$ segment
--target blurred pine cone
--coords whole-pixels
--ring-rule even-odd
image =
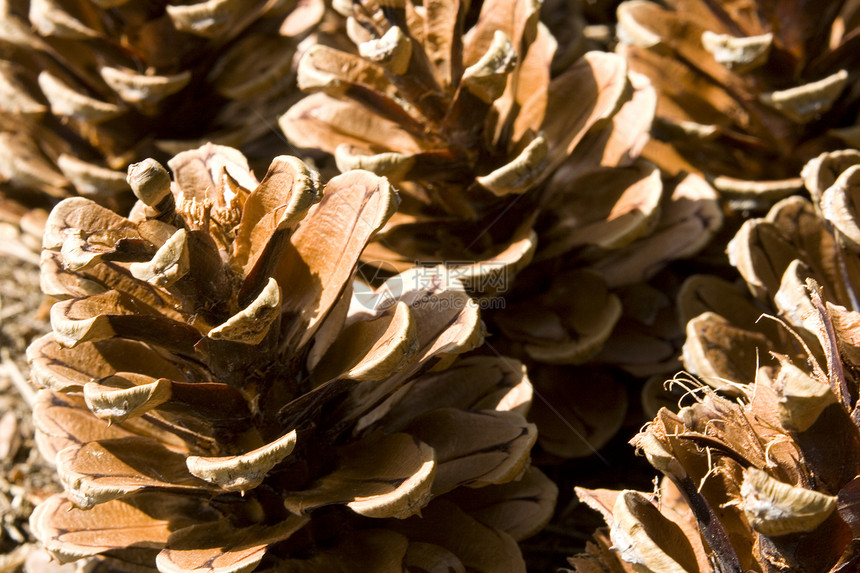
[[[573,37],[558,41],[539,19],[540,2],[487,1],[471,12],[467,3],[445,0],[431,4],[368,0],[348,6],[347,31],[357,47],[353,52],[315,45],[300,59],[298,86],[313,93],[291,108],[279,121],[285,134],[296,146],[331,153],[342,170],[359,167],[390,177],[402,191],[401,207],[362,256],[372,280],[381,272],[403,271],[416,265],[445,263],[487,307],[492,330],[504,335],[493,339],[494,348],[528,361],[534,380],[560,378],[559,368],[538,374],[542,364],[583,364],[597,355],[623,313],[622,302],[613,289],[652,277],[666,262],[695,253],[721,224],[715,192],[697,175],[664,181],[656,167],[638,156],[647,139],[655,104],[655,93],[644,77],[628,73],[623,58],[605,51],[579,54]],[[615,382],[602,387],[607,394],[592,400],[594,392],[576,392],[559,382],[557,392],[546,387],[548,402],[580,402],[560,417],[581,420],[577,409],[606,420],[600,437],[575,438],[566,425],[560,432],[577,442],[573,448],[555,447],[557,455],[587,455],[612,435],[624,412],[623,388]],[[576,31],[581,18],[572,3],[563,10],[551,5],[548,14],[562,14]],[[626,356],[651,363],[674,360],[673,352],[657,359],[649,352],[628,352]],[[581,378],[584,386],[590,374],[567,371],[563,378]]]
[[[62,299],[51,310],[53,331],[28,349],[34,380],[42,388],[34,410],[41,452],[55,462],[67,491],[41,504],[31,518],[32,529],[49,551],[63,561],[96,555],[117,570],[202,571],[391,571],[414,570],[526,571],[516,541],[537,531],[550,517],[557,489],[538,471],[527,467],[536,429],[522,418],[531,402],[531,387],[522,365],[511,359],[457,356],[481,344],[483,331],[477,308],[457,281],[438,268],[397,275],[373,292],[352,290],[357,260],[367,242],[394,212],[398,197],[385,179],[360,169],[335,177],[321,191],[316,174],[295,157],[279,156],[258,184],[238,150],[209,144],[172,158],[173,183],[162,165],[150,160],[131,166],[128,179],[140,201],[126,219],[84,198],[65,199],[50,214],[41,265],[44,291]]]
[[[618,7],[618,52],[625,57],[631,69],[649,76],[659,95],[654,137],[644,153],[668,172],[701,172],[728,198],[746,200],[747,205],[761,204],[801,190],[801,182],[796,176],[803,164],[822,152],[856,144],[860,88],[857,84],[860,12],[856,1],[800,2],[748,2],[739,5],[688,0],[673,0],[659,3],[646,0],[631,0]]]
[[[749,290],[747,294],[729,282],[711,277],[693,277],[685,286],[680,303],[690,317],[684,354],[685,365],[708,385],[690,392],[696,401],[675,414],[665,409],[632,442],[667,479],[661,487],[666,499],[655,503],[639,492],[579,491],[580,497],[605,515],[611,531],[599,535],[588,555],[572,559],[577,571],[587,572],[600,561],[629,571],[643,565],[654,570],[719,571],[852,571],[860,567],[860,429],[856,407],[860,393],[860,309],[856,293],[860,280],[860,227],[854,199],[860,188],[860,152],[842,151],[822,155],[806,165],[802,177],[814,202],[795,196],[778,202],[764,218],[747,221],[729,246],[729,254]]]
[[[324,15],[322,0],[261,0],[186,2],[103,0],[99,1],[9,0],[0,9],[0,143],[0,193],[29,205],[46,205],[77,193],[115,209],[126,209],[135,201],[124,178],[127,165],[151,156],[166,159],[181,150],[196,147],[208,140],[246,148],[269,135],[267,159],[273,156],[273,117],[287,106],[294,91],[293,60],[298,44]]]

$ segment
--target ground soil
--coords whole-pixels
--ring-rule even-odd
[[[30,536],[28,519],[36,504],[60,489],[54,470],[39,454],[34,444],[30,405],[35,392],[29,381],[29,372],[25,356],[26,347],[31,341],[49,330],[47,315],[39,285],[38,267],[33,263],[5,254],[0,257],[0,573],[20,572],[26,559],[41,551]]]

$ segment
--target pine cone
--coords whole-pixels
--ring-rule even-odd
[[[0,85],[4,94],[0,108],[0,167],[4,193],[28,204],[46,204],[77,193],[116,209],[127,209],[134,200],[124,176],[128,164],[153,156],[166,159],[180,150],[194,148],[206,141],[248,146],[273,132],[267,120],[289,105],[294,88],[292,68],[298,43],[323,16],[323,2],[270,2],[259,0],[192,2],[167,2],[16,0],[4,4],[0,19]]]
[[[804,3],[795,1],[775,3],[756,1],[740,6],[685,0],[658,3],[645,0],[622,2],[618,9],[619,53],[625,57],[631,69],[649,76],[659,94],[654,137],[644,153],[668,172],[701,172],[728,198],[745,200],[747,206],[771,202],[802,189],[797,173],[806,162],[824,151],[856,144],[857,86],[857,3],[849,2]]]
[[[622,567],[646,566],[654,570],[719,571],[848,571],[860,566],[857,489],[860,477],[860,428],[855,411],[860,389],[860,344],[856,291],[860,271],[857,213],[852,204],[860,162],[860,152],[846,151],[822,155],[806,165],[802,176],[814,202],[796,196],[778,202],[764,218],[747,221],[729,246],[729,256],[748,286],[748,295],[725,280],[699,276],[686,283],[681,303],[690,318],[684,356],[686,366],[708,385],[690,392],[697,400],[676,414],[664,409],[632,442],[666,478],[662,488],[670,502],[653,502],[640,492],[579,491],[580,497],[604,514],[610,526],[608,537],[615,553],[607,551],[606,534],[591,549],[591,555],[571,560],[580,572],[600,561]]]
[[[623,313],[622,303],[613,289],[651,277],[668,261],[695,253],[721,224],[715,192],[697,175],[664,182],[654,165],[637,157],[647,139],[655,104],[655,93],[643,76],[628,74],[623,58],[599,51],[572,58],[570,38],[559,44],[538,17],[539,2],[484,1],[475,17],[467,15],[467,4],[444,0],[429,7],[410,2],[385,3],[369,0],[351,5],[347,27],[358,53],[316,46],[303,55],[298,72],[298,86],[313,93],[291,108],[279,121],[285,134],[296,146],[332,153],[340,169],[361,167],[391,178],[403,192],[403,204],[362,257],[373,280],[381,271],[402,271],[415,265],[445,263],[487,307],[496,349],[527,361],[535,379],[558,377],[556,368],[537,376],[543,364],[584,364],[597,355]],[[561,417],[583,419],[577,409],[619,423],[625,407],[620,385],[611,383],[589,409],[591,394],[542,388],[551,402],[577,400]],[[610,435],[575,437],[566,425],[560,431],[573,448],[552,448],[560,455],[588,455]],[[563,14],[575,21],[579,16],[569,5]]]
[[[855,212],[850,205],[850,196],[860,154],[854,150],[824,154],[808,163],[801,174],[813,201],[798,196],[785,199],[775,204],[766,217],[747,220],[728,244],[729,259],[743,279],[746,289],[713,277],[693,277],[685,285],[680,296],[681,314],[687,322],[687,341],[684,348],[685,365],[707,383],[722,391],[731,391],[731,385],[748,383],[759,365],[775,366],[778,362],[770,356],[773,352],[794,356],[808,353],[799,344],[797,336],[821,357],[815,338],[816,328],[809,325],[812,308],[803,293],[808,278],[814,279],[821,289],[824,300],[852,309],[857,307],[855,286],[860,278],[860,263],[852,236],[857,237]],[[758,320],[762,313],[777,316],[790,325],[796,336],[773,320]]]
[[[172,158],[173,183],[162,165],[150,160],[131,166],[128,180],[140,200],[127,219],[81,197],[63,200],[51,213],[44,243],[42,274],[44,291],[62,299],[51,310],[53,331],[27,350],[36,384],[43,387],[34,409],[41,452],[55,463],[67,491],[41,504],[31,518],[32,529],[49,551],[63,561],[98,555],[120,571],[155,566],[161,571],[401,571],[404,566],[425,570],[525,571],[516,541],[533,533],[550,518],[556,489],[539,471],[527,467],[536,429],[522,418],[531,403],[531,387],[521,364],[509,358],[458,357],[481,344],[483,333],[477,307],[459,283],[437,268],[397,275],[373,292],[352,288],[355,265],[365,245],[396,208],[397,195],[385,179],[358,169],[333,178],[321,191],[317,174],[293,157],[279,156],[258,184],[238,150],[209,144]]]
[[[537,258],[547,259],[586,249],[576,258],[591,263],[599,259],[613,285],[653,275],[654,260],[620,263],[594,253],[612,252],[654,232],[659,213],[678,182],[666,188],[653,165],[636,159],[647,141],[656,94],[642,77],[628,75],[624,60],[610,53],[590,52],[553,74],[557,42],[538,17],[539,3],[483,2],[474,25],[467,27],[465,5],[446,0],[428,10],[407,1],[383,6],[369,0],[351,6],[347,27],[358,54],[316,45],[302,56],[298,72],[299,87],[314,93],[295,105],[279,120],[285,134],[296,146],[332,153],[341,169],[366,168],[391,179],[403,192],[404,203],[365,255],[365,260],[402,271],[420,263],[460,261],[458,271],[474,291],[491,295],[508,286],[496,283],[503,269],[509,280],[534,257],[538,235],[542,244]],[[680,190],[678,201],[708,202],[700,190]]]

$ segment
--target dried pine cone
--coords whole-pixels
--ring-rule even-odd
[[[342,170],[361,167],[386,176],[401,188],[404,203],[365,255],[363,260],[402,271],[419,263],[455,261],[459,273],[474,291],[491,295],[510,286],[498,278],[502,273],[509,280],[536,256],[540,261],[572,253],[578,267],[595,266],[610,284],[625,284],[654,274],[661,262],[693,252],[707,233],[685,229],[689,249],[638,249],[639,261],[622,247],[667,228],[702,217],[707,232],[715,228],[707,184],[685,179],[670,199],[677,180],[667,189],[654,166],[637,158],[647,140],[655,103],[654,91],[643,77],[628,75],[624,60],[610,53],[589,52],[553,74],[557,42],[538,18],[540,3],[494,1],[482,3],[475,25],[466,26],[466,4],[444,0],[431,9],[405,1],[381,4],[371,0],[351,5],[347,27],[358,54],[315,45],[300,59],[298,86],[314,93],[291,108],[279,121],[286,135],[296,146],[331,153]],[[659,218],[660,208],[670,208],[671,216]]]
[[[712,389],[699,390],[703,398],[675,414],[665,409],[632,442],[665,477],[657,498],[643,492],[578,490],[581,499],[603,513],[611,529],[598,535],[587,556],[574,557],[570,563],[581,573],[592,571],[596,562],[611,563],[620,570],[633,571],[642,566],[654,571],[849,571],[860,566],[857,492],[860,473],[860,429],[853,414],[860,385],[848,372],[858,365],[843,352],[840,357],[837,344],[858,352],[852,337],[829,340],[825,331],[846,319],[857,321],[857,313],[822,301],[813,282],[808,300],[820,309],[820,344],[834,344],[827,352],[837,353],[832,361],[821,363],[814,357],[800,367],[783,355],[777,368],[762,367],[752,383],[741,388],[739,400],[722,398]]]
[[[213,0],[206,2],[167,2],[16,0],[4,3],[0,18],[0,90],[4,95],[0,104],[0,191],[30,204],[81,194],[113,208],[127,207],[134,201],[124,177],[127,165],[151,156],[166,158],[210,140],[236,146],[249,144],[273,133],[267,120],[287,106],[294,89],[293,61],[297,46],[324,14],[322,1]]]
[[[857,212],[852,205],[860,163],[860,152],[847,151],[825,154],[808,163],[802,175],[814,202],[796,196],[777,203],[765,218],[747,221],[729,246],[729,255],[748,287],[747,295],[730,283],[711,277],[694,277],[685,285],[681,303],[690,318],[684,356],[686,366],[708,385],[692,393],[701,397],[675,414],[665,409],[632,441],[666,477],[662,487],[664,499],[655,505],[639,492],[579,491],[581,498],[604,513],[610,528],[590,549],[590,555],[571,560],[577,571],[592,571],[599,561],[628,571],[644,566],[654,570],[719,571],[849,571],[860,567],[860,501],[860,428],[856,409],[860,392],[860,310],[856,293],[860,271]]]
[[[521,364],[508,358],[457,357],[481,344],[483,333],[477,307],[459,283],[437,268],[397,275],[374,292],[352,290],[356,263],[366,243],[394,211],[398,197],[385,179],[360,169],[335,177],[321,191],[316,174],[295,157],[279,156],[258,184],[239,151],[210,144],[175,156],[169,163],[174,181],[160,164],[150,160],[131,166],[128,179],[140,200],[127,219],[82,198],[65,199],[51,212],[44,244],[42,274],[44,291],[62,299],[51,310],[53,332],[31,345],[28,352],[35,382],[43,388],[34,409],[41,451],[55,461],[66,491],[37,507],[30,526],[49,551],[63,561],[96,555],[121,571],[157,567],[159,571],[381,571],[424,570],[525,571],[516,541],[535,532],[550,517],[556,489],[539,471],[527,467],[536,429],[522,418],[531,403],[531,387]]]
[[[858,21],[857,3],[840,1],[810,3],[753,1],[737,5],[689,0],[674,0],[659,3],[646,0],[622,2],[618,10],[619,53],[625,57],[631,69],[649,76],[659,94],[654,138],[643,153],[671,173],[679,170],[704,173],[726,197],[747,200],[748,204],[767,202],[801,190],[797,174],[804,163],[824,151],[856,144],[858,103],[857,73]]]
[[[807,324],[813,312],[803,293],[807,279],[812,277],[821,288],[824,299],[851,309],[858,308],[856,285],[860,284],[860,261],[857,256],[856,212],[850,205],[860,158],[858,151],[848,150],[824,154],[808,163],[802,175],[813,201],[798,197],[790,197],[775,204],[766,217],[747,220],[728,245],[729,259],[744,279],[746,290],[722,280],[707,276],[690,278],[679,299],[682,315],[687,322],[687,341],[684,347],[685,365],[705,382],[723,391],[730,391],[733,384],[749,382],[758,365],[774,366],[778,363],[770,354],[801,355],[808,353],[794,336],[773,320],[758,320],[762,313],[775,315],[789,324],[820,358],[822,352],[814,341],[816,329]]]
[[[600,352],[623,313],[623,304],[614,289],[652,277],[666,262],[695,253],[721,224],[715,193],[698,175],[665,181],[656,167],[638,156],[647,139],[655,104],[655,93],[644,77],[628,73],[623,59],[611,53],[591,52],[575,58],[570,38],[560,44],[538,17],[540,2],[485,1],[475,15],[467,14],[467,3],[445,0],[427,6],[405,0],[394,2],[365,1],[349,5],[347,30],[357,47],[355,53],[316,45],[301,58],[298,71],[298,86],[313,93],[291,108],[279,121],[286,135],[297,146],[331,153],[341,169],[361,167],[391,178],[401,190],[404,202],[362,257],[374,278],[380,269],[402,271],[417,264],[446,263],[487,306],[496,348],[529,362],[535,378],[558,378],[557,368],[537,376],[541,364],[584,364]],[[592,399],[592,392],[543,388],[551,402],[577,400],[561,417],[583,419],[576,409],[618,424],[625,409],[620,384],[604,385],[607,395]],[[553,451],[564,456],[589,454],[614,432],[597,432],[583,443],[564,423],[561,433],[572,447],[556,446]],[[652,352],[627,352],[633,367],[675,359],[672,351],[658,359]],[[569,372],[564,377],[586,379],[590,374]],[[579,15],[571,9],[560,12],[575,21]],[[641,316],[658,314],[650,309]]]

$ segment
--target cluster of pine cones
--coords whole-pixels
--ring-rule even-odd
[[[95,573],[523,572],[543,568],[523,557],[521,542],[547,527],[564,528],[562,501],[576,496],[606,521],[581,548],[549,566],[579,573],[846,572],[860,570],[860,153],[860,36],[860,0],[651,0],[6,0],[0,4],[0,220],[5,238],[0,254],[38,262],[52,330],[28,346],[37,445],[64,487],[32,512],[30,532],[56,560]],[[652,467],[653,491],[588,480],[589,465],[620,434]]]

